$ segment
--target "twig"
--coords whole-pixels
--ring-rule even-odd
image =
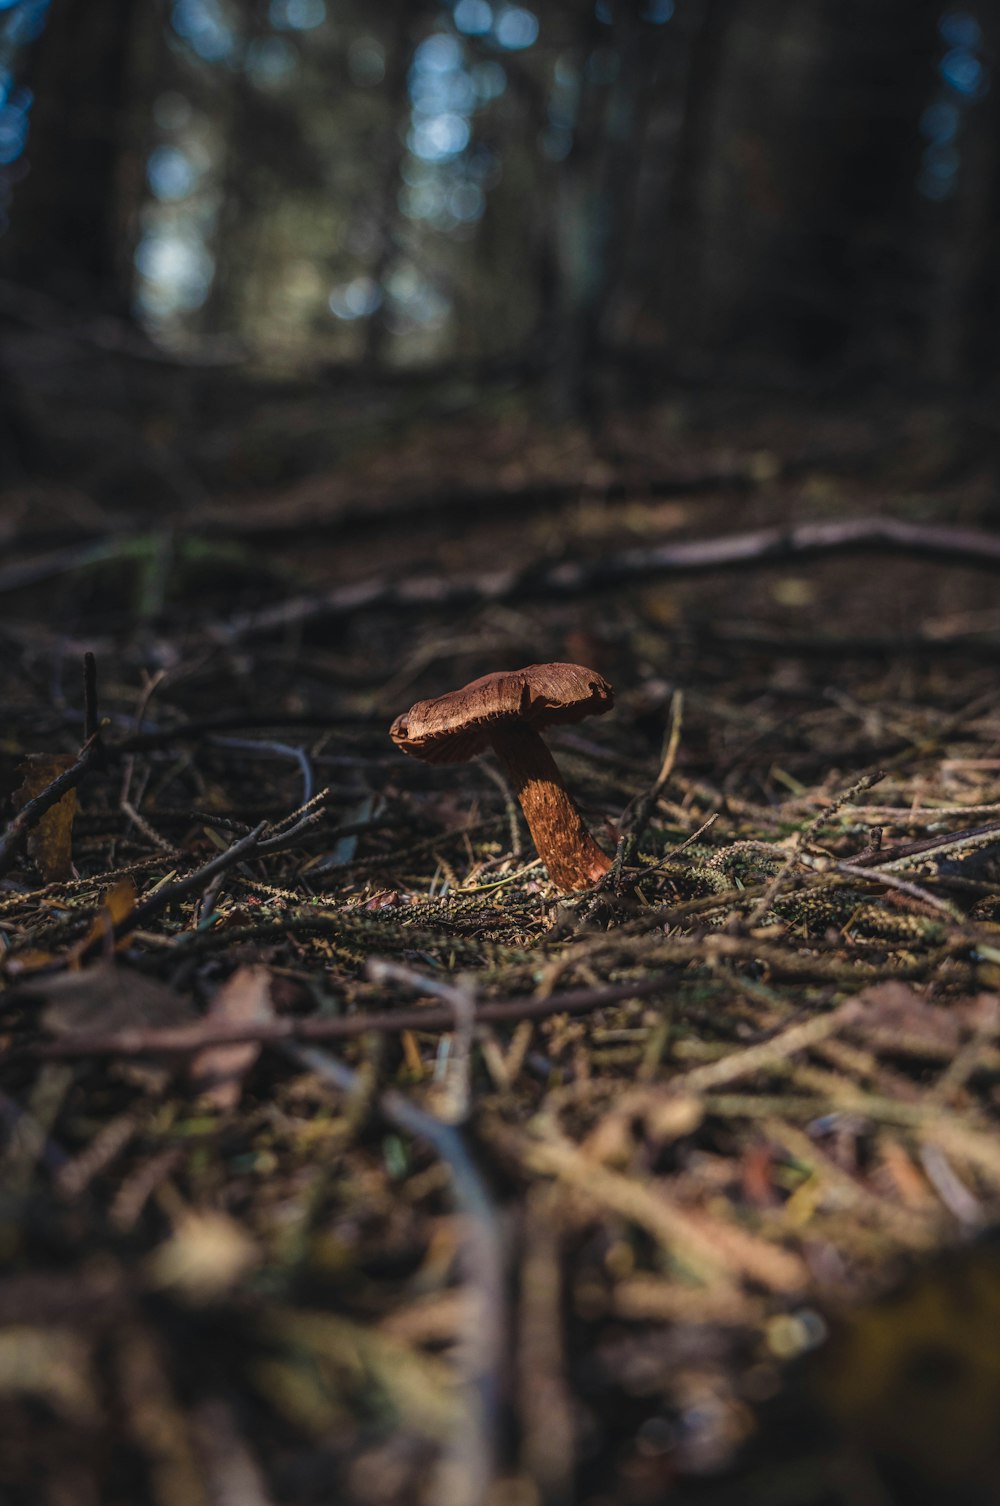
[[[326,813],[325,802],[330,793],[329,786],[307,798],[300,807],[282,819],[272,824],[271,834],[257,845],[260,854],[278,852],[297,846],[301,836],[312,830],[322,819]],[[365,830],[370,823],[364,823]]]
[[[715,1062],[694,1069],[672,1080],[671,1087],[675,1091],[692,1093],[708,1091],[757,1073],[817,1044],[857,1021],[864,1011],[864,1004],[853,998],[831,1012],[793,1026],[768,1040],[747,1048],[733,1052]]]
[[[114,927],[113,936],[116,941],[145,925],[147,921],[188,893],[205,886],[209,881],[249,855],[257,846],[267,823],[262,820],[254,829],[207,863],[180,879],[162,886],[135,908]]]
[[[900,980],[920,975],[973,943],[963,934],[914,960],[887,966],[853,962],[845,963],[819,956],[802,957],[756,939],[712,933],[704,937],[673,938],[645,951],[646,974],[630,982],[485,1002],[476,1010],[475,1023],[506,1023],[542,1019],[559,1013],[582,1014],[636,999],[673,995],[677,978],[667,967],[727,957],[763,962],[785,978],[819,978],[853,986],[892,977]],[[184,1054],[214,1044],[249,1041],[268,1043],[289,1040],[315,1041],[350,1038],[369,1033],[394,1033],[405,1030],[441,1031],[454,1028],[454,1010],[429,1007],[334,1017],[285,1017],[255,1024],[208,1022],[160,1029],[137,1027],[119,1031],[76,1032],[56,1041],[31,1047],[31,1054],[40,1058],[97,1055],[137,1056],[152,1053]],[[225,932],[228,944],[295,929],[296,919],[307,929],[327,930],[322,914],[284,917],[266,927],[234,928]],[[48,970],[40,969],[33,976],[41,981]],[[614,944],[626,951],[619,932]],[[197,943],[193,940],[184,948],[186,956]],[[194,877],[203,879],[207,870]]]
[[[987,844],[995,840],[1000,841],[1000,820],[977,826],[916,841],[881,850],[870,857],[856,860],[857,865],[873,872],[884,871],[906,866],[924,858],[933,856],[939,858],[965,849]],[[929,812],[925,814],[937,816],[937,812]]]
[[[854,803],[857,796],[866,792],[885,777],[883,770],[875,770],[863,775],[851,785],[834,798],[802,828],[801,837],[804,842],[815,837],[818,831],[826,825],[831,817],[845,806]]]
[[[647,827],[661,793],[672,773],[680,743],[683,722],[684,700],[683,691],[675,690],[671,702],[669,730],[666,737],[659,771],[653,783],[637,800],[630,815],[622,821],[627,833],[622,855],[621,866],[630,862],[637,846]]]
[[[95,656],[92,652],[86,651],[83,660],[84,672],[83,676],[84,690],[84,744],[90,742],[97,734],[99,730],[98,698],[97,689],[97,669]]]
[[[684,1207],[673,1198],[663,1180],[643,1182],[604,1166],[554,1129],[543,1125],[534,1137],[515,1130],[504,1130],[500,1144],[511,1148],[525,1168],[538,1174],[553,1176],[578,1188],[587,1197],[636,1223],[683,1263],[701,1283],[726,1286],[745,1276],[780,1292],[801,1290],[808,1282],[802,1258],[718,1217]]]
[[[473,1039],[477,1015],[477,1001],[468,980],[452,984],[428,977],[402,964],[374,957],[367,964],[368,977],[374,982],[396,981],[419,992],[433,994],[446,1000],[453,1012],[455,1030],[446,1113],[439,1110],[439,1116],[448,1123],[459,1124],[467,1118],[471,1101],[470,1080]]]
[[[426,1141],[451,1170],[454,1202],[463,1216],[462,1262],[467,1296],[460,1360],[468,1406],[439,1469],[439,1482],[433,1498],[444,1506],[479,1506],[487,1500],[494,1474],[497,1445],[499,1396],[506,1306],[499,1226],[490,1196],[459,1131],[414,1105],[405,1095],[391,1088],[379,1096],[376,1108],[387,1121],[407,1133]],[[287,1046],[284,1051],[297,1063],[347,1093],[358,1091],[359,1075],[318,1048]]]
[[[207,740],[213,745],[251,753],[258,756],[279,758],[294,762],[300,770],[302,778],[302,804],[307,806],[313,797],[315,780],[311,763],[304,749],[293,745],[271,740],[241,738],[230,736],[210,735]]]
[[[870,881],[874,880],[883,886],[904,894],[941,913],[957,924],[964,923],[964,917],[959,909],[949,901],[941,899],[919,885],[910,881],[904,880],[893,874],[847,862],[840,862],[835,865],[835,871],[848,877],[855,877]]]
[[[43,1057],[102,1055],[129,1056],[163,1052],[181,1054],[198,1050],[207,1045],[249,1041],[268,1043],[297,1040],[308,1041],[350,1038],[369,1033],[394,1033],[406,1030],[440,1031],[455,1028],[455,1009],[427,1007],[367,1013],[343,1017],[282,1018],[254,1023],[200,1022],[196,1024],[158,1029],[137,1027],[121,1031],[77,1032],[36,1048],[33,1054]],[[475,1023],[499,1023],[544,1018],[561,1013],[586,1013],[627,1000],[671,991],[673,981],[658,971],[657,975],[622,984],[574,990],[541,998],[533,996],[484,1003],[476,1010]]]

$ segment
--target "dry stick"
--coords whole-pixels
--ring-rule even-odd
[[[864,774],[853,783],[831,799],[802,829],[800,834],[803,842],[815,838],[819,830],[827,824],[832,816],[846,806],[855,802],[857,796],[866,792],[885,777],[882,769],[877,769]]]
[[[861,857],[854,860],[854,866],[862,867],[874,873],[901,867],[932,856],[940,858],[961,850],[1000,841],[1000,820],[899,845],[888,849],[882,849],[868,857]],[[937,812],[929,811],[924,815],[935,816]]]
[[[470,1080],[476,1016],[476,1000],[471,980],[460,975],[458,983],[453,984],[429,977],[403,964],[373,957],[367,964],[368,977],[374,982],[397,981],[417,991],[439,996],[450,1005],[454,1016],[454,1047],[451,1063],[447,1110],[439,1108],[439,1117],[451,1124],[459,1124],[468,1118],[471,1100]]]
[[[42,1057],[105,1055],[140,1055],[153,1052],[188,1053],[208,1045],[250,1041],[265,1043],[298,1040],[325,1040],[356,1037],[372,1032],[393,1033],[408,1030],[442,1031],[455,1028],[455,1011],[451,1006],[401,1009],[343,1017],[282,1018],[253,1024],[202,1021],[197,1024],[165,1028],[136,1027],[118,1031],[74,1032],[54,1042],[34,1048],[32,1054]],[[586,1013],[630,999],[668,992],[673,981],[662,974],[629,983],[575,990],[542,998],[532,996],[481,1003],[475,1013],[475,1023],[496,1023],[545,1018],[560,1013]]]
[[[603,1165],[557,1131],[545,1128],[535,1137],[516,1130],[505,1130],[500,1143],[512,1149],[523,1166],[536,1174],[553,1176],[580,1189],[588,1198],[624,1216],[650,1233],[667,1251],[675,1252],[701,1283],[727,1285],[744,1276],[780,1292],[800,1290],[807,1284],[807,1271],[802,1258],[716,1215],[688,1208],[673,1198],[665,1178],[644,1182]]]
[[[202,1020],[195,1024],[162,1028],[134,1027],[117,1031],[75,1032],[53,1042],[31,1047],[31,1054],[40,1058],[99,1055],[185,1054],[209,1045],[251,1041],[264,1043],[340,1039],[371,1033],[393,1033],[405,1030],[441,1031],[455,1028],[454,1008],[426,1007],[331,1017],[282,1018],[250,1024]],[[559,1013],[585,1014],[629,1000],[670,994],[676,987],[676,978],[665,966],[709,961],[714,957],[757,957],[775,968],[783,962],[788,976],[827,976],[829,971],[816,959],[810,964],[791,966],[777,947],[715,933],[701,940],[705,955],[695,953],[693,943],[665,942],[657,948],[656,971],[629,982],[567,991],[540,997],[534,995],[490,1001],[477,1006],[475,1023],[506,1023],[542,1019]],[[913,976],[971,943],[962,936],[906,966],[896,965],[891,972],[895,979]],[[886,969],[858,963],[845,970],[854,985],[879,980],[886,976]],[[230,944],[245,938],[240,929],[226,932]],[[288,921],[276,923],[276,935],[288,927]],[[205,870],[193,877],[204,880]]]
[[[1000,534],[977,530],[918,525],[888,518],[859,518],[763,529],[714,538],[632,549],[596,561],[569,561],[551,566],[456,576],[413,576],[396,581],[378,578],[333,588],[327,592],[291,598],[262,609],[236,615],[214,629],[220,641],[232,642],[310,620],[341,618],[365,609],[398,610],[457,609],[525,596],[565,596],[632,583],[649,577],[737,568],[756,568],[785,561],[865,550],[907,554],[979,568],[1000,568]]]
[[[902,893],[947,916],[949,920],[961,925],[966,917],[950,902],[939,898],[916,883],[901,879],[890,873],[884,873],[876,869],[867,868],[851,863],[836,863],[835,868],[837,872],[848,877],[855,877],[874,882]]]
[[[500,1385],[506,1305],[499,1225],[487,1189],[458,1130],[417,1107],[403,1094],[390,1088],[377,1098],[378,1112],[395,1127],[426,1141],[451,1170],[454,1201],[463,1217],[462,1258],[467,1294],[467,1307],[460,1361],[469,1404],[442,1463],[434,1497],[443,1506],[485,1506],[495,1472]],[[286,1046],[286,1055],[346,1093],[359,1091],[358,1074],[315,1047]]]
[[[97,669],[95,655],[88,650],[84,655],[84,744],[90,742],[99,732],[99,721],[97,687]]]
[[[680,742],[683,723],[684,697],[682,690],[675,690],[671,700],[669,729],[666,737],[659,771],[653,783],[635,803],[630,817],[626,816],[623,821],[627,834],[621,853],[621,861],[616,860],[619,869],[630,862],[638,844],[646,830],[658,800],[673,771]]]
[[[312,831],[326,815],[325,801],[330,792],[329,787],[324,787],[287,816],[271,824],[271,834],[257,845],[260,854],[279,852],[296,846],[302,836]],[[366,829],[370,823],[353,823]]]
[[[864,1007],[857,999],[851,999],[830,1012],[795,1025],[765,1041],[744,1049],[734,1051],[714,1062],[691,1070],[673,1079],[671,1089],[680,1092],[702,1093],[768,1069],[803,1050],[807,1050],[857,1021],[863,1015]]]
[[[258,845],[262,834],[268,823],[262,820],[255,828],[210,861],[182,878],[158,889],[114,926],[113,935],[115,942],[145,925],[147,921],[180,898],[205,884],[250,854]]]

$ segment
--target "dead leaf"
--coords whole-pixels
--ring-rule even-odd
[[[241,1095],[243,1080],[258,1058],[261,1048],[259,1042],[208,1045],[199,1051],[190,1064],[190,1075],[196,1086],[203,1089],[202,1102],[222,1112],[235,1108]],[[271,976],[267,967],[257,965],[240,967],[215,996],[206,1017],[206,1024],[251,1024],[267,1022],[274,1017],[270,991]]]
[[[46,882],[58,882],[72,877],[72,828],[78,804],[76,789],[68,790],[41,818],[27,835],[27,852]],[[44,790],[76,761],[74,756],[66,754],[32,754],[23,760],[17,771],[25,776],[14,797],[16,809],[21,809]]]
[[[197,1018],[191,1002],[164,983],[132,970],[119,967],[113,960],[106,959],[80,971],[42,979],[24,985],[25,990],[43,996],[47,1002],[42,1017],[43,1026],[55,1035],[118,1031],[137,1028],[152,1028],[185,1024]]]
[[[116,926],[127,918],[135,907],[137,894],[133,882],[126,878],[111,886],[104,894],[101,908],[84,937],[70,950],[69,957],[71,962],[77,962],[106,938],[110,938]],[[117,945],[121,946],[127,944],[127,938],[123,938]]]

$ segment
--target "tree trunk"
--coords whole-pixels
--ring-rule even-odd
[[[130,113],[137,22],[159,24],[159,12],[140,0],[55,0],[45,31],[35,44],[26,77],[35,94],[25,159],[26,174],[15,189],[9,229],[0,242],[0,273],[25,285],[73,302],[82,308],[127,314],[130,301],[133,203],[129,201],[136,188],[134,131]]]

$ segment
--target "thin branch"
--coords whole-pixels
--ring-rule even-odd
[[[311,1041],[351,1038],[370,1033],[395,1033],[407,1030],[439,1031],[455,1029],[455,1009],[452,1005],[442,1007],[409,1008],[336,1017],[286,1017],[254,1023],[201,1021],[196,1024],[165,1028],[136,1027],[118,1031],[75,1032],[53,1042],[36,1047],[31,1054],[43,1057],[106,1055],[180,1054],[196,1051],[208,1045],[250,1041],[269,1043],[294,1040]],[[540,998],[531,996],[482,1003],[475,1013],[475,1024],[511,1022],[546,1018],[559,1013],[586,1013],[627,1000],[671,991],[674,981],[660,972],[628,983],[566,991]]]
[[[398,982],[419,993],[436,994],[450,1005],[454,1019],[453,1051],[448,1066],[447,1093],[442,1095],[443,1104],[438,1105],[439,1118],[451,1124],[460,1124],[468,1117],[471,1101],[471,1074],[474,1037],[477,1014],[477,1001],[470,979],[459,974],[459,981],[454,984],[429,977],[406,965],[380,958],[371,958],[367,965],[368,976],[374,982]]]
[[[454,1204],[463,1216],[461,1259],[467,1299],[459,1361],[468,1404],[450,1442],[435,1497],[444,1506],[479,1506],[487,1501],[495,1470],[506,1304],[500,1232],[496,1214],[485,1184],[458,1129],[419,1108],[400,1092],[390,1088],[377,1098],[377,1108],[382,1117],[397,1128],[426,1142],[451,1171]],[[358,1074],[316,1047],[288,1046],[284,1050],[294,1061],[346,1093],[359,1090]]]
[[[914,882],[901,879],[896,875],[851,863],[842,862],[835,865],[836,872],[849,877],[855,877],[876,882],[903,894],[947,916],[953,922],[961,926],[965,918],[960,910],[948,901],[939,898]]]
[[[164,884],[134,909],[114,927],[113,935],[115,942],[142,927],[154,916],[190,892],[202,888],[212,879],[248,856],[258,845],[268,822],[262,821],[255,828],[210,861],[182,878],[169,884]]]
[[[940,858],[969,849],[987,845],[1000,840],[1000,820],[948,833],[944,833],[886,849],[881,849],[870,856],[856,859],[854,864],[876,873],[906,866],[921,859]],[[867,809],[862,806],[858,809],[863,812]]]
[[[96,737],[99,730],[99,721],[96,660],[93,652],[87,651],[83,657],[84,706],[84,744]]]
[[[619,867],[630,862],[651,818],[657,802],[673,771],[680,744],[683,723],[684,693],[679,689],[674,692],[671,700],[669,728],[664,743],[660,768],[654,781],[644,793],[636,800],[630,812],[626,813],[620,824],[626,832],[626,838],[622,852]]]

